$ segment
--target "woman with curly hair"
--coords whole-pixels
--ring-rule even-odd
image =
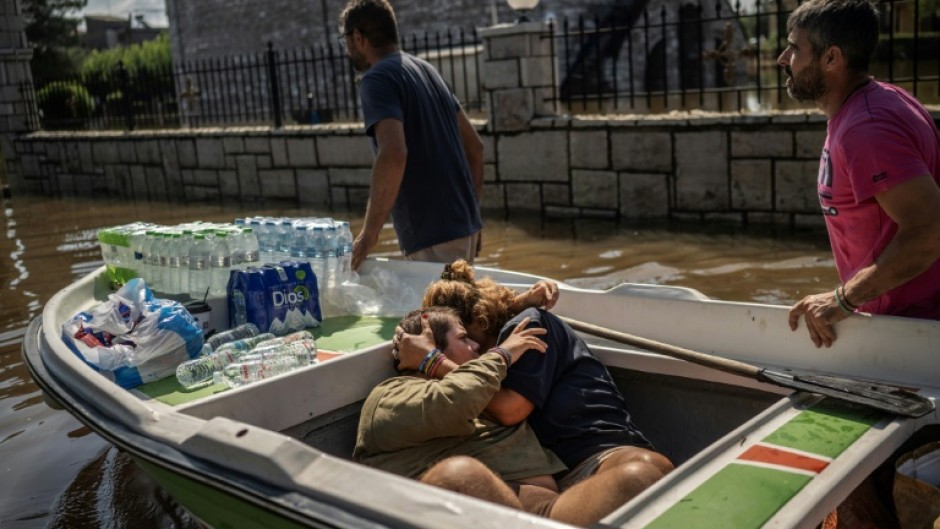
[[[503,342],[520,322],[528,318],[528,326],[546,328],[547,352],[541,355],[526,355],[513,365],[486,409],[487,414],[505,426],[527,421],[543,446],[555,452],[570,469],[556,476],[561,490],[583,483],[595,482],[600,490],[608,490],[612,509],[626,502],[673,469],[672,462],[656,451],[631,421],[622,396],[605,367],[566,323],[548,311],[558,299],[557,285],[542,280],[521,295],[487,278],[476,280],[472,266],[459,260],[446,266],[440,280],[430,284],[424,295],[423,306],[448,306],[457,311],[469,336],[485,350]],[[426,330],[420,335],[400,333],[395,345],[403,354],[418,355],[435,347]],[[437,370],[441,376],[456,366],[445,364]]]

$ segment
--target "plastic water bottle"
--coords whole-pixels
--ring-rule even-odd
[[[306,224],[299,223],[294,227],[292,235],[289,255],[291,260],[301,261],[306,260],[307,254],[307,248],[308,228]]]
[[[340,226],[337,239],[342,243],[342,253],[340,258],[339,273],[339,277],[337,283],[341,283],[351,279],[352,271],[351,267],[352,251],[352,244],[353,240],[350,227],[348,221],[343,221],[338,224]]]
[[[172,233],[169,236],[166,246],[166,256],[167,266],[165,273],[164,291],[168,294],[175,295],[180,293],[180,274],[181,258],[180,254],[181,250],[181,233]]]
[[[226,351],[247,352],[260,345],[278,339],[273,333],[262,333],[257,335],[223,343],[213,350],[213,353],[225,352]]]
[[[213,351],[223,344],[237,340],[258,336],[260,332],[257,326],[251,323],[246,323],[229,330],[218,333],[209,338],[205,341],[205,345],[209,346]]]
[[[337,280],[338,255],[337,238],[337,229],[333,226],[329,226],[324,229],[324,252],[325,282],[324,287],[331,288],[340,283]]]
[[[221,370],[226,366],[237,361],[239,351],[225,351],[227,352],[213,353],[184,362],[177,367],[176,374],[177,381],[186,389],[194,389],[208,384],[212,382],[215,373]]]
[[[221,230],[215,231],[215,238],[211,243],[209,251],[209,268],[210,272],[209,293],[214,296],[225,296],[231,265],[231,251],[228,245],[228,232]]]
[[[280,260],[289,260],[291,257],[291,248],[293,237],[293,222],[289,219],[282,219],[279,224],[278,229],[278,256]]]
[[[130,266],[135,272],[137,277],[144,278],[143,257],[143,246],[146,241],[146,231],[141,229],[134,232],[131,236],[132,258],[132,262]]]
[[[315,363],[315,350],[312,354],[306,344],[291,343],[264,353],[248,355],[241,358],[239,362],[228,365],[222,371],[222,379],[229,387],[238,387],[295,370],[295,369]]]
[[[189,253],[195,241],[193,232],[189,229],[184,229],[179,242],[178,251],[180,262],[178,273],[179,282],[178,291],[181,294],[190,294],[189,274],[190,262]]]
[[[266,242],[263,237],[264,231],[263,221],[259,218],[252,218],[248,224],[249,228],[252,229],[258,244],[259,253],[258,260],[263,263],[268,258]]]
[[[153,289],[153,277],[154,273],[152,267],[152,257],[153,259],[152,248],[156,238],[156,233],[153,229],[146,232],[141,245],[141,253],[142,255],[141,266],[139,270],[140,276],[144,278],[148,285],[150,285]]]
[[[276,221],[272,219],[268,219],[264,223],[263,233],[258,242],[262,245],[262,258],[264,263],[273,262],[277,262],[277,230],[278,226]]]
[[[250,266],[260,266],[260,255],[259,242],[254,232],[254,228],[248,227],[242,229],[243,257],[242,266],[246,268]]]
[[[277,348],[283,345],[293,343],[304,343],[311,351],[316,352],[316,344],[315,339],[312,334],[307,331],[298,331],[284,336],[267,338],[261,341],[255,342],[251,352],[256,353],[264,352],[271,349]],[[224,348],[231,344],[225,344],[219,348]]]
[[[153,258],[153,276],[151,286],[153,290],[161,292],[167,292],[167,270],[169,261],[168,248],[170,241],[170,234],[166,232],[158,232],[157,237],[152,248]]]
[[[239,269],[244,267],[244,247],[243,234],[240,229],[232,229],[230,230],[226,230],[228,234],[227,242],[230,252],[230,269]]]
[[[325,245],[324,228],[321,226],[314,226],[312,234],[308,235],[307,258],[311,264],[311,267],[316,277],[318,287],[322,288],[326,286],[325,275]]]
[[[209,288],[210,278],[209,260],[211,241],[206,239],[204,234],[199,233],[194,236],[194,242],[189,251],[189,292],[190,296],[196,299],[203,299],[206,295],[207,289]]]

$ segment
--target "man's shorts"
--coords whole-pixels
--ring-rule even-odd
[[[587,458],[566,473],[556,474],[559,490],[562,492],[593,475],[601,464],[615,452],[625,447],[620,446],[607,449]]]
[[[476,255],[477,242],[479,235],[479,231],[473,235],[449,241],[413,252],[404,256],[406,260],[413,261],[423,261],[449,264],[458,259],[463,259],[472,264]]]

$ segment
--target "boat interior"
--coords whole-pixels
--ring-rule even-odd
[[[282,433],[333,456],[349,459],[353,450],[361,406],[371,389],[382,380],[395,375],[388,345],[384,344],[363,353],[334,359],[283,377],[274,384],[257,384],[215,394],[178,407],[178,411],[207,420],[219,416]],[[760,388],[742,379],[736,385],[722,375],[705,368],[652,372],[629,367],[637,353],[602,345],[593,345],[595,352],[607,362],[609,370],[624,396],[632,419],[659,451],[667,455],[675,464],[680,464],[780,400],[787,391],[770,386]],[[660,364],[677,368],[681,362],[665,359]]]
[[[215,442],[240,443],[245,425],[280,433],[344,462],[351,459],[361,406],[374,386],[393,375],[390,340],[397,317],[355,320],[327,319],[318,331],[317,344],[323,352],[339,352],[329,359],[274,378],[233,389],[214,386],[185,393],[172,377],[125,392],[82,367],[70,353],[48,356],[53,368],[67,379],[97,381],[91,399],[107,397],[114,401],[113,414],[135,429],[157,432],[195,455],[221,461]],[[927,388],[936,388],[936,364],[929,343],[940,343],[940,329],[919,322],[892,322],[887,318],[871,321],[864,332],[847,332],[837,345],[821,356],[815,348],[794,348],[783,307],[711,301],[688,289],[650,286],[623,286],[604,292],[564,288],[555,312],[665,341],[766,366],[789,366],[850,375],[878,373],[885,381],[909,381]],[[680,468],[655,488],[666,489],[677,499],[689,491],[681,481],[695,473],[708,474],[706,466],[734,456],[738,446],[758,434],[762,436],[819,398],[784,388],[581,334],[609,370],[622,393],[633,421],[659,451]],[[852,476],[846,483],[857,483],[910,438],[938,437],[934,414],[919,421],[886,419],[876,423],[852,458],[832,463],[832,472]],[[69,316],[107,298],[108,287],[101,275],[76,284],[74,294],[64,290],[53,303],[56,314],[44,314],[44,327],[58,329]],[[805,507],[789,510],[786,520],[810,520],[814,527],[851,489],[839,493],[841,498],[820,499],[832,485],[812,483],[800,494]],[[423,267],[388,264],[403,281],[422,289],[433,275]],[[523,287],[541,278],[491,270],[492,279]],[[885,331],[892,326],[907,329],[912,343],[899,344]],[[908,350],[907,363],[893,362],[892,354]],[[146,410],[164,419],[164,426],[146,419]],[[634,514],[626,506],[613,519],[627,519]],[[862,329],[861,320],[848,322],[848,330]],[[261,445],[248,442],[244,450],[258,451]],[[210,425],[218,417],[233,423]],[[640,507],[645,497],[627,504]],[[50,348],[68,352],[60,343]],[[210,422],[202,425],[193,422],[193,418]],[[174,423],[173,416],[189,419]],[[262,436],[262,444],[274,439]]]

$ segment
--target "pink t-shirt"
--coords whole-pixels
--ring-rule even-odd
[[[897,231],[897,224],[881,209],[874,196],[914,177],[929,175],[940,184],[940,135],[932,118],[918,101],[900,88],[873,80],[849,96],[837,114],[829,120],[827,137],[821,159],[818,180],[818,191],[838,271],[843,282],[849,280],[861,269],[871,265],[884,250]],[[878,314],[890,314],[921,318],[940,319],[940,259],[924,273],[862,306],[860,310]]]

